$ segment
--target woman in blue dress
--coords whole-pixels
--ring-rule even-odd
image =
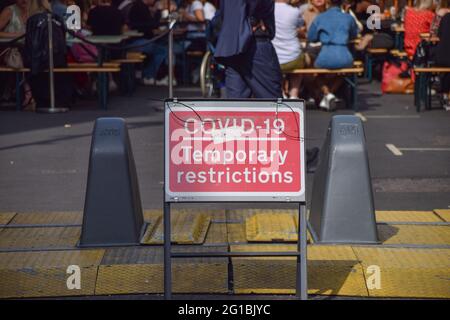
[[[314,64],[315,68],[336,69],[352,67],[353,63],[353,57],[348,47],[349,41],[357,37],[358,32],[358,28],[354,19],[350,14],[343,12],[341,8],[343,0],[330,0],[330,8],[316,17],[312,23],[308,32],[308,41],[313,42],[320,42],[322,45],[320,52]],[[330,109],[330,103],[336,98],[328,86],[323,86],[322,89],[324,96],[320,104],[321,108]],[[338,82],[334,81],[334,88]]]

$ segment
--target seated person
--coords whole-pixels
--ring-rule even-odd
[[[449,0],[441,0],[438,9],[436,10],[436,14],[431,25],[430,32],[431,37],[436,37],[439,29],[440,23],[442,19],[446,14],[450,13],[449,2]]]
[[[56,15],[60,17],[61,19],[65,21],[66,19],[67,9],[67,5],[66,0],[52,0],[51,3],[52,12]]]
[[[435,49],[435,61],[437,66],[446,67],[450,67],[450,13],[448,13],[443,16],[438,31],[438,36],[440,40],[437,45]],[[443,94],[443,102],[444,108],[448,111],[450,111],[450,73],[445,73],[441,79],[441,90]]]
[[[0,14],[0,37],[11,38],[19,37],[25,33],[27,18],[28,20],[27,0],[16,0],[15,3],[3,9]]]
[[[298,38],[298,30],[301,25],[300,9],[289,5],[289,0],[275,0],[275,19],[276,31],[275,36],[272,42],[276,51],[282,72],[287,73],[295,69],[304,68],[305,64],[305,59],[300,46],[300,42]],[[293,99],[298,99],[302,76],[297,74],[289,74],[288,80],[289,82],[289,97]]]
[[[302,12],[302,17],[304,21],[306,30],[309,30],[310,27],[315,18],[321,13],[325,11],[327,8],[327,1],[323,0],[309,0],[307,4],[303,13]]]
[[[98,5],[93,8],[89,11],[87,23],[93,34],[94,35],[121,35],[125,28],[125,20],[120,10],[115,7],[111,5],[111,0],[98,0]]]
[[[212,20],[214,17],[216,13],[216,7],[210,2],[206,0],[202,0],[203,8],[203,9],[205,20]]]
[[[302,17],[304,24],[300,30],[300,34],[302,38],[306,38],[311,25],[315,18],[321,13],[326,11],[327,7],[327,0],[309,0],[302,12]],[[315,43],[309,42],[305,48],[305,61],[307,66],[311,66],[314,62],[318,55],[320,51],[320,42]]]
[[[11,38],[15,38],[24,35],[26,30],[26,22],[28,18],[28,0],[15,0],[14,3],[4,8],[0,14],[0,37]],[[16,48],[13,48],[7,51],[0,50],[1,55],[1,64],[5,64],[9,67],[23,67],[23,62],[20,57],[22,56],[20,50]],[[25,95],[23,103],[23,106],[27,108],[33,108],[33,100],[30,87],[26,82],[24,86]],[[15,59],[15,65],[9,65],[10,62],[6,55],[17,55],[20,59]]]
[[[143,45],[135,50],[144,53],[148,58],[142,73],[142,80],[144,85],[156,85],[156,76],[168,53],[166,46],[164,46],[156,42],[148,42],[148,40],[154,37],[154,30],[159,26],[161,17],[161,12],[156,5],[155,0],[136,0],[130,10],[129,15],[129,27],[144,34],[143,39],[137,39],[132,42],[132,45]],[[167,79],[162,79],[165,81],[159,84],[163,84]]]
[[[315,67],[320,68],[335,69],[351,67],[353,62],[353,58],[348,48],[349,41],[357,36],[358,28],[353,18],[348,14],[342,12],[340,8],[342,0],[330,0],[331,7],[328,10],[315,18],[308,32],[308,40],[314,42],[320,41],[322,44],[322,48],[315,62]]]
[[[348,47],[349,41],[357,36],[358,32],[358,28],[354,19],[351,15],[341,11],[342,0],[330,0],[330,8],[316,17],[312,23],[308,32],[308,40],[314,42],[320,41],[322,45],[320,52],[314,64],[315,68],[336,69],[352,67],[353,63],[353,57]],[[330,89],[327,84],[322,87],[323,98],[320,104],[320,107],[330,110],[332,101],[336,98]],[[332,88],[336,89],[340,85],[340,81],[334,79]]]
[[[405,9],[404,24],[404,47],[407,54],[410,59],[414,56],[417,47],[421,40],[420,35],[422,33],[428,33],[435,15],[434,10],[434,0],[417,0],[415,7],[408,7]]]
[[[129,22],[129,12],[133,4],[134,0],[112,0],[112,5],[116,7],[122,14],[125,20],[125,22],[128,26]]]
[[[187,5],[185,10],[181,10],[181,16],[183,20],[183,21],[192,22],[204,22],[205,20],[204,9],[202,1],[198,0],[186,0]],[[203,30],[201,26],[193,24],[189,24],[188,26],[188,30],[191,31],[199,31]]]

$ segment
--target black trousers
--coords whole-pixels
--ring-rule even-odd
[[[225,81],[227,94],[227,98],[249,98],[253,96],[255,98],[278,98],[282,97],[282,92],[281,88],[282,76],[278,59],[274,47],[269,39],[259,39],[254,41],[245,54],[229,59],[223,63],[226,65],[226,76]]]

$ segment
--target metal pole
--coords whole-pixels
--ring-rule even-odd
[[[47,17],[48,29],[48,33],[49,67],[49,84],[50,104],[50,108],[37,108],[37,112],[52,113],[57,113],[66,112],[69,110],[66,108],[55,108],[55,98],[54,75],[54,64],[53,41],[53,31],[52,14],[48,13]]]
[[[307,300],[308,296],[307,289],[307,228],[306,211],[306,207],[304,203],[299,203],[299,213],[298,240],[298,245],[297,250],[301,253],[300,257],[297,257],[297,272],[296,295],[302,300]]]
[[[172,295],[171,264],[171,238],[170,203],[168,202],[164,202],[164,215],[163,219],[164,231],[164,286],[164,297],[166,300],[170,300]]]
[[[169,30],[168,45],[169,63],[168,70],[169,76],[168,74],[169,84],[169,98],[173,98],[173,29],[172,20],[176,18],[171,14],[171,0],[167,0],[167,9],[169,14],[168,23]]]

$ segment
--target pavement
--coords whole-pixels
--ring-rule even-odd
[[[163,154],[163,114],[154,109],[163,103],[154,99],[164,99],[168,93],[167,87],[140,87],[131,98],[113,94],[110,100],[109,111],[99,110],[95,101],[79,101],[69,113],[49,115],[14,111],[5,107],[0,107],[0,211],[31,212],[66,211],[83,211],[92,130],[96,118],[103,117],[122,117],[127,120],[138,176],[143,207],[149,209],[162,208]],[[428,210],[450,208],[450,114],[435,104],[433,110],[416,113],[412,95],[381,95],[379,82],[368,84],[360,83],[358,95],[359,115],[364,121],[374,193],[376,210]],[[353,110],[339,110],[333,113],[308,108],[306,115],[306,143],[308,148],[322,145],[330,118],[336,114],[354,114]],[[199,89],[195,87],[176,87],[175,97],[200,97]],[[280,205],[262,204],[223,204],[215,206],[223,208],[250,207],[272,208]],[[397,157],[387,146],[391,144],[403,154]],[[311,190],[313,175],[307,174],[307,190]]]

